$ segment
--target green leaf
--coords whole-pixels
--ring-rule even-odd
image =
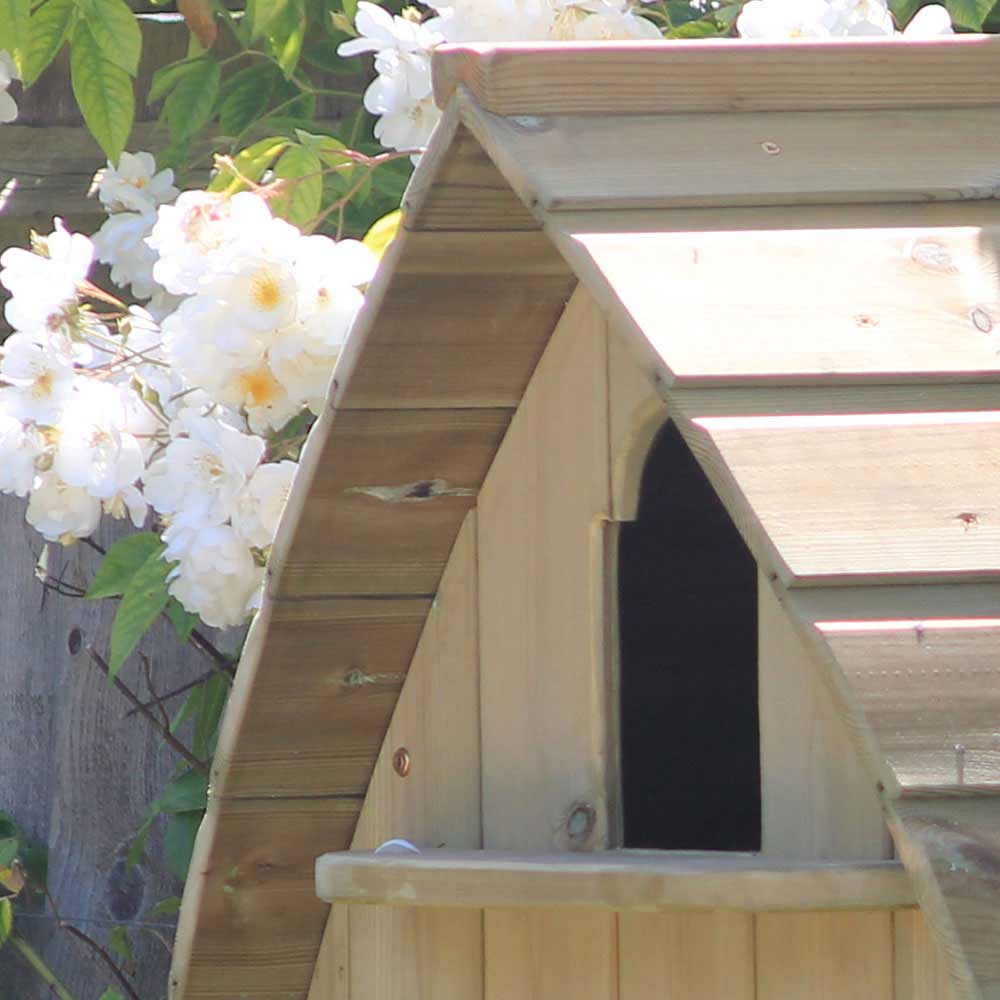
[[[905,27],[920,7],[923,6],[924,0],[889,0],[889,8],[896,21],[897,25]]]
[[[207,803],[207,777],[194,771],[187,771],[169,784],[157,804],[161,812],[173,814],[205,810]]]
[[[234,157],[234,165],[239,174],[223,169],[210,181],[207,190],[212,191],[223,191],[232,194],[246,187],[239,175],[255,182],[259,180],[263,174],[289,146],[291,142],[286,138],[277,136],[263,139],[246,148]]]
[[[380,260],[388,246],[396,236],[402,223],[402,211],[397,209],[377,220],[363,237],[363,242]]]
[[[85,23],[78,21],[73,32],[71,51],[71,76],[73,91],[88,128],[112,163],[116,163],[127,142],[134,120],[134,94],[129,74],[119,66],[105,58],[91,31]]]
[[[164,105],[164,113],[172,138],[175,142],[189,138],[213,117],[219,93],[221,71],[218,63],[210,57],[203,57],[195,62],[174,86]]]
[[[267,35],[268,49],[287,78],[292,76],[297,66],[305,40],[307,20],[300,0],[288,0],[277,5],[282,8],[278,14],[271,18]]]
[[[270,63],[259,63],[238,72],[228,80],[223,88],[223,99],[220,108],[220,121],[224,134],[237,137],[265,111],[279,77],[276,67]]]
[[[147,104],[151,104],[160,100],[168,94],[192,68],[194,68],[202,61],[202,57],[181,59],[160,68],[153,73],[151,88],[147,98]]]
[[[246,17],[250,25],[250,36],[252,40],[264,35],[277,18],[284,13],[289,4],[290,0],[247,0],[246,7]]]
[[[195,721],[192,750],[196,757],[206,759],[212,755],[218,727],[230,690],[230,685],[226,674],[215,674],[202,685],[203,695]]]
[[[159,805],[154,803],[142,824],[134,837],[126,858],[126,868],[131,868],[140,863],[144,855],[146,843],[154,821],[159,812]]]
[[[996,4],[996,0],[944,0],[944,4],[951,15],[953,22],[959,26],[976,30],[981,29],[987,16]]]
[[[187,611],[175,598],[171,597],[166,605],[166,614],[174,628],[179,640],[183,643],[187,642],[194,630],[200,622],[200,617],[196,614]]]
[[[320,209],[323,191],[323,164],[319,156],[313,149],[295,145],[284,153],[275,167],[275,177],[292,181],[283,194],[271,201],[272,212],[296,225],[305,225],[317,215]]]
[[[30,0],[0,0],[0,50],[6,49],[12,57],[21,75],[24,73],[24,65],[30,37]]]
[[[194,847],[195,840],[202,818],[202,812],[187,812],[172,816],[166,830],[164,842],[164,852],[168,866],[175,876],[182,880],[186,879]]]
[[[82,22],[86,24],[104,58],[116,65],[133,77],[137,75],[142,46],[142,35],[135,15],[124,0],[76,0]]]
[[[144,532],[126,536],[116,543],[108,550],[94,579],[86,594],[87,599],[97,599],[122,595],[138,569],[153,555],[163,551],[164,545],[154,532]]]
[[[112,952],[114,952],[123,963],[132,961],[134,956],[134,952],[127,928],[121,925],[114,926],[108,936],[108,945]]]
[[[3,897],[0,901],[0,949],[5,944],[11,933],[13,924],[13,908],[10,900]]]
[[[124,1000],[122,994],[115,990],[108,988],[101,996],[98,1000]]]
[[[715,37],[719,36],[719,30],[711,20],[698,20],[688,22],[670,29],[667,33],[666,37],[674,39],[691,38],[702,38]]]
[[[150,555],[129,580],[112,625],[109,664],[112,678],[116,675],[139,641],[164,610],[169,600],[166,578],[170,568],[157,551]]]
[[[146,914],[146,918],[152,918],[171,915],[178,913],[181,907],[181,898],[177,896],[170,896],[161,900],[148,910]]]
[[[0,867],[6,867],[14,860],[18,853],[19,847],[19,841],[15,838],[9,838],[0,839]]]
[[[23,72],[25,86],[31,86],[48,66],[63,47],[75,22],[77,10],[74,0],[48,0],[35,10],[31,18],[29,39],[24,61]]]

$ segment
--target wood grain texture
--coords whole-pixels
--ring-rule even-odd
[[[430,599],[405,599],[268,602],[252,629],[220,735],[212,776],[219,795],[228,798],[316,795],[364,795],[385,733],[430,606]]]
[[[1000,413],[876,414],[772,417],[708,417],[680,423],[683,432],[760,561],[789,585],[990,580],[1000,569],[1000,508],[992,484],[1000,438]]]
[[[948,961],[956,998],[963,1000],[990,1000],[1000,994],[1000,952],[997,948],[1000,931],[1000,797],[964,799],[920,799],[898,800],[892,803],[889,816],[898,850],[913,879],[919,902]]]
[[[895,1000],[954,1000],[954,993],[944,957],[922,911],[915,909],[895,911],[893,918]]]
[[[701,1000],[755,1000],[753,915],[733,912],[647,914],[625,913],[619,914],[619,1000],[684,1000],[689,997]]]
[[[836,1000],[849,996],[873,1000],[893,1000],[892,914],[888,912],[816,912],[808,914],[759,914],[756,919],[756,943],[757,997],[761,1000]]]
[[[460,533],[426,624],[375,768],[351,849],[374,849],[387,840],[399,836],[419,845],[476,848],[481,845],[479,692],[477,622],[476,514],[470,511]],[[431,909],[403,912],[387,907],[349,908],[351,997],[378,1000],[470,1000],[482,995],[482,912],[456,912]],[[405,748],[410,755],[411,771],[403,778],[394,771],[393,758],[397,748]]]
[[[150,802],[159,797],[179,761],[143,717],[126,715],[129,706],[82,653],[72,657],[67,645],[71,630],[80,628],[83,640],[106,654],[116,603],[73,600],[44,591],[33,575],[43,541],[24,521],[25,502],[6,495],[0,498],[0,544],[5,558],[0,586],[0,809],[13,815],[30,835],[49,847],[48,885],[61,913],[85,928],[104,945],[114,921],[126,927],[136,949],[135,987],[145,998],[162,995],[170,959],[160,943],[134,926],[156,902],[179,891],[179,882],[168,872],[163,853],[163,820],[154,825],[143,863],[126,874],[124,856]],[[47,919],[23,919],[18,927],[75,997],[99,997],[107,985],[105,972],[87,959],[79,943]],[[203,674],[209,663],[191,648],[179,646],[173,629],[165,622],[156,625],[139,647],[152,661],[154,684],[161,693]],[[51,1000],[51,992],[10,947],[0,949],[0,997],[4,1000]],[[92,579],[101,559],[85,546],[51,547],[49,571],[73,584],[86,586]],[[150,697],[139,662],[134,658],[123,667],[122,678],[144,698]],[[107,548],[121,536],[121,526],[104,525],[96,540]]]
[[[1000,183],[1000,171],[996,167],[1000,139],[983,138],[1000,125],[1000,109],[993,107],[939,110],[827,111],[727,114],[666,114],[658,118],[640,114],[501,117],[468,102],[463,109],[463,121],[490,155],[524,203],[541,212],[711,206],[906,202],[992,198]]]
[[[606,728],[601,520],[610,512],[605,323],[584,291],[572,299],[540,363],[481,492],[479,505],[480,619],[484,847],[504,849],[590,849],[607,845],[608,775],[605,770]],[[614,914],[584,914],[563,916],[542,910],[532,915],[498,909],[485,914],[486,997],[550,997],[555,986],[581,998],[610,998],[616,981]]]
[[[501,115],[588,114],[643,114],[933,107],[954,108],[992,105],[999,79],[996,38],[966,35],[898,44],[888,39],[798,40],[793,44],[733,39],[686,41],[682,44],[656,42],[493,44],[443,46],[436,51],[433,66],[435,97],[443,107],[459,86],[467,88],[482,107]]]
[[[547,230],[620,331],[659,359],[662,378],[677,386],[742,382],[873,382],[953,380],[974,377],[994,381],[1000,373],[997,348],[1000,325],[1000,208],[994,202],[973,205],[857,206],[839,211],[823,208],[550,214]],[[719,274],[725,274],[726,294],[718,295]],[[669,292],[670,309],[663,308],[664,282]]]
[[[959,793],[968,786],[1000,786],[1000,619],[911,619],[907,620],[856,622],[817,622],[815,626],[851,685],[904,794],[919,794],[922,787],[950,788]]]
[[[315,966],[307,1000],[350,1000],[350,915],[348,904],[335,904],[330,908]]]
[[[432,410],[393,410],[338,410],[334,416],[290,544],[270,576],[270,593],[279,598],[388,594],[433,596],[464,516],[475,503],[476,494],[510,421],[508,409]]]
[[[875,781],[853,745],[851,727],[822,676],[826,667],[805,644],[777,598],[764,573],[759,574],[759,695],[761,756],[762,854],[774,858],[890,858],[891,848]]]
[[[185,893],[171,976],[171,995],[189,1000],[221,1000],[235,996],[271,1000],[276,997],[305,997],[310,985],[329,907],[314,895],[314,863],[319,843],[348,845],[361,807],[360,797],[335,798],[223,800],[212,796],[208,815],[200,830]]]
[[[354,850],[322,855],[316,865],[317,894],[328,902],[353,902],[400,907],[611,909],[629,911],[889,909],[914,903],[911,883],[899,862],[801,861],[726,853],[611,851],[540,854],[500,851],[461,851],[431,848],[416,854],[384,854]]]

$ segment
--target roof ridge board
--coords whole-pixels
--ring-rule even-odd
[[[978,107],[995,104],[1000,82],[1000,39],[984,35],[961,35],[938,39],[912,40],[861,38],[769,42],[745,39],[579,43],[561,42],[483,45],[444,45],[435,52],[432,66],[435,98],[445,108],[458,86],[466,87],[482,107],[503,115],[659,113],[721,111],[881,109],[909,107]]]

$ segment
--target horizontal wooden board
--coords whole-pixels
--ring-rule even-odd
[[[834,111],[728,114],[532,116],[505,118],[469,105],[463,112],[466,124],[490,154],[524,203],[545,211],[720,206],[980,199],[993,197],[999,186],[1000,107],[936,110]]]
[[[360,810],[361,798],[267,800],[213,801],[199,835],[184,898],[171,975],[171,996],[188,1000],[227,1000],[236,996],[252,1000],[297,999],[306,997],[329,908],[314,896],[314,857],[334,844],[348,845]]]
[[[903,791],[918,793],[923,785],[962,791],[965,786],[995,785],[1000,794],[1000,619],[919,619],[879,621],[818,621],[813,624],[845,674]]]
[[[994,104],[1000,81],[999,41],[986,36],[960,36],[928,40],[909,40],[902,46],[896,40],[858,38],[816,41],[800,39],[793,43],[727,39],[664,44],[660,42],[489,44],[443,46],[436,51],[433,67],[436,99],[443,107],[458,87],[466,87],[483,107],[501,115],[581,114],[648,114],[699,111],[772,111],[859,108],[956,108]]]
[[[386,729],[430,607],[429,599],[347,599],[268,602],[244,653],[214,760],[213,779],[217,793],[227,799],[248,797],[347,794],[364,796]]]
[[[997,579],[1000,574],[1000,499],[995,488],[997,463],[1000,459],[1000,411],[979,412],[699,418],[681,422],[681,428],[759,560],[786,585],[943,582]]]
[[[853,206],[831,226],[834,209],[731,210],[582,213],[549,216],[548,231],[621,332],[635,339],[642,350],[659,358],[663,379],[678,386],[740,382],[834,382],[922,380],[997,379],[1000,373],[1000,204],[969,205]]]
[[[789,910],[890,908],[914,904],[909,880],[898,862],[786,862],[749,855],[636,852],[606,852],[535,855],[512,852],[428,850],[418,854],[347,852],[325,855],[316,862],[317,894],[325,900],[415,906],[542,908],[596,908],[616,910]]]
[[[314,471],[287,549],[276,544],[280,560],[272,569],[268,587],[274,597],[385,595],[433,596],[464,515],[475,504],[476,496],[512,414],[505,409],[395,410],[338,410],[330,420],[327,437],[314,461]]]
[[[1000,796],[975,799],[912,799],[893,802],[890,812],[890,822],[900,855],[913,877],[918,899],[951,968],[956,998],[963,1000],[987,1000],[1000,995],[1000,867]]]

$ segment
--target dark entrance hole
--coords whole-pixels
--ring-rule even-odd
[[[757,697],[757,573],[754,559],[677,429],[671,422],[657,435],[644,468],[637,521],[621,525],[619,553],[620,659],[620,716],[624,846],[632,848],[751,851],[761,847],[759,719]]]

